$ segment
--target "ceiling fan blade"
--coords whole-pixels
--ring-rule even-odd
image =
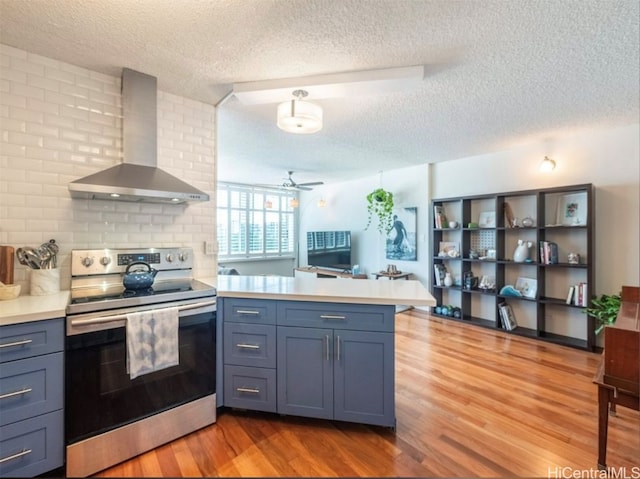
[[[319,182],[314,182],[298,183],[297,186],[313,186],[322,185],[325,183],[321,181],[317,181]]]
[[[310,187],[298,184],[294,187],[293,188],[297,190],[308,191],[310,191],[314,189]]]

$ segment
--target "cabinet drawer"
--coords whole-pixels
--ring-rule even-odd
[[[250,366],[270,368],[275,368],[276,364],[276,325],[245,324],[239,323],[226,323],[224,326],[224,363],[229,365]]]
[[[61,317],[60,319],[36,321],[34,322],[17,324],[0,327],[0,362],[4,362],[29,357],[61,351],[64,349],[64,321]]]
[[[0,368],[0,422],[1,426],[63,408],[63,352],[5,363]]]
[[[394,324],[395,306],[385,305],[344,304],[313,302],[278,301],[278,325],[305,327],[376,331],[393,332]]]
[[[223,320],[227,321],[247,323],[270,324],[275,324],[276,320],[276,301],[270,300],[261,300],[237,298],[224,298]]]
[[[63,412],[61,410],[5,426],[0,427],[0,472],[0,477],[33,477],[62,466],[63,462],[64,441],[63,434]]]
[[[277,403],[276,400],[276,369],[253,368],[240,366],[224,366],[224,377],[225,405],[231,407],[272,412],[276,412]]]

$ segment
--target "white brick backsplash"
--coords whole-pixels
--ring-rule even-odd
[[[10,92],[10,94],[3,95],[3,103],[8,106],[11,107],[26,108],[27,102],[27,97],[17,95]]]
[[[75,74],[62,71],[58,68],[51,68],[45,67],[45,77],[51,80],[56,81],[72,84],[76,83],[75,82]],[[58,84],[58,88],[61,88],[60,84]]]
[[[57,92],[60,90],[60,83],[56,80],[51,79],[40,76],[29,74],[27,78],[27,84],[32,87],[40,88],[44,90],[49,90]]]
[[[122,116],[120,79],[0,44],[0,129],[2,136],[0,147],[0,243],[17,246],[35,246],[53,237],[59,243],[62,285],[68,287],[70,279],[69,254],[72,249],[103,247],[191,246],[197,254],[194,276],[215,276],[216,259],[199,254],[204,241],[213,241],[215,234],[215,201],[184,206],[70,199],[68,182],[117,164],[122,158]],[[158,91],[158,166],[215,196],[214,128],[215,109],[212,105]],[[25,292],[29,292],[27,269],[19,265],[14,276]]]
[[[15,119],[28,121],[38,123],[43,123],[44,114],[40,112],[28,110],[22,107],[8,105],[8,117]],[[0,101],[4,102],[12,98],[10,95],[3,95]],[[9,103],[5,103],[6,106]]]
[[[20,132],[25,132],[27,131],[26,127],[27,123],[25,121],[17,120],[10,118],[3,118],[0,122],[0,127],[4,130]]]
[[[44,124],[34,123],[25,123],[26,127],[26,132],[30,134],[54,137],[58,138],[59,134],[59,128],[55,126],[49,126]]]

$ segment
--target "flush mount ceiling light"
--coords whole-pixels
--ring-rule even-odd
[[[304,90],[299,89],[292,92],[296,98],[290,100],[279,104],[277,110],[277,126],[281,129],[287,132],[301,134],[308,134],[317,132],[322,129],[322,125],[323,109],[318,105],[302,99],[308,96],[308,92]]]
[[[542,172],[550,172],[554,170],[556,166],[556,162],[546,156],[545,156],[543,160],[540,164],[539,169]]]

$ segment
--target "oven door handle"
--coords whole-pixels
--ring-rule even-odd
[[[127,320],[127,314],[120,314],[118,315],[104,316],[86,319],[71,319],[71,326],[85,326]],[[216,300],[189,304],[177,307],[179,312],[203,308],[210,306],[216,305]],[[159,310],[163,308],[155,308]]]

